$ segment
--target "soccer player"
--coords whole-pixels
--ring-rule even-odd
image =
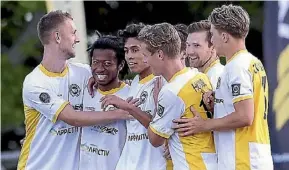
[[[183,65],[188,65],[188,62],[186,52],[186,41],[188,36],[188,32],[187,29],[188,29],[187,25],[183,24],[178,24],[174,25],[175,30],[176,29],[181,40],[181,51],[180,49],[181,56],[181,60]]]
[[[20,155],[18,165],[18,170],[27,169],[31,170],[48,169],[61,169],[78,170],[79,166],[79,150],[80,130],[79,126],[94,125],[98,123],[103,123],[115,120],[131,118],[127,112],[120,109],[106,112],[82,112],[83,93],[88,79],[91,75],[90,70],[85,65],[70,63],[66,60],[75,57],[75,46],[79,41],[76,28],[73,19],[69,13],[58,10],[50,12],[42,17],[38,23],[37,28],[39,38],[44,47],[44,51],[43,58],[40,65],[35,68],[31,73],[26,76],[23,85],[23,98],[26,129],[26,137]]]
[[[206,20],[202,20],[204,21],[194,22],[188,26],[188,30],[189,34],[187,40],[187,47],[186,49],[190,66],[197,68],[201,72],[205,73],[209,78],[214,91],[218,83],[217,82],[220,76],[224,69],[224,66],[220,62],[215,49],[211,42],[210,23]],[[176,127],[176,131],[180,132],[180,135],[185,136],[192,135],[191,130],[191,126],[190,122],[191,122],[193,118],[189,119],[178,119],[174,120],[174,123],[180,123],[182,124],[181,128]],[[207,111],[213,112],[213,107],[209,107],[208,105],[205,105]],[[206,95],[204,95],[202,99],[206,100]],[[204,105],[203,101],[202,105]]]
[[[250,19],[248,14],[241,6],[227,5],[223,5],[222,7],[214,9],[209,16],[209,20],[211,24],[212,41],[218,55],[226,56],[227,63],[223,73],[218,81],[215,96],[214,119],[204,120],[197,116],[194,122],[191,122],[193,129],[192,133],[201,133],[214,131],[216,145],[218,156],[218,169],[227,170],[247,170],[251,169],[260,170],[272,170],[273,167],[267,119],[268,107],[268,83],[266,73],[261,61],[246,50],[245,41],[247,35],[249,31]]]
[[[84,91],[84,98],[83,103],[84,111],[101,111],[101,104],[100,100],[103,96],[113,94],[125,100],[128,98],[129,86],[119,80],[119,72],[124,69],[126,64],[123,43],[121,38],[113,36],[102,36],[94,42],[90,49],[91,65],[92,74],[98,86],[97,90],[94,91],[94,95],[93,99],[86,88]],[[80,170],[100,169],[103,170],[115,170],[118,161],[126,139],[126,126],[124,120],[120,120],[109,123],[91,126],[82,128],[80,152]],[[116,108],[111,106],[105,110],[112,110]]]
[[[215,170],[217,161],[215,151],[212,133],[208,132],[187,137],[182,137],[172,129],[173,125],[172,120],[182,117],[190,118],[194,116],[191,111],[192,106],[201,113],[202,118],[207,119],[208,117],[204,108],[200,105],[202,98],[202,93],[212,89],[209,80],[205,74],[199,72],[195,69],[186,68],[182,63],[180,59],[180,52],[181,42],[177,32],[171,24],[166,23],[162,23],[151,26],[147,26],[141,30],[138,37],[141,42],[141,49],[143,54],[146,58],[152,69],[154,74],[163,76],[168,83],[163,86],[158,96],[157,107],[157,113],[149,125],[148,132],[149,140],[154,147],[158,147],[162,145],[167,138],[169,147],[169,148],[175,170],[204,169]]]
[[[127,110],[136,119],[128,120],[126,121],[127,129],[127,139],[119,161],[115,170],[150,170],[148,169],[166,170],[166,160],[163,156],[164,146],[160,146],[156,148],[151,145],[148,139],[147,128],[155,112],[155,106],[153,89],[156,78],[152,73],[152,69],[151,68],[140,51],[141,47],[141,41],[139,41],[137,37],[139,32],[145,26],[142,24],[132,24],[127,26],[124,30],[120,31],[119,35],[124,38],[125,44],[124,51],[125,49],[125,57],[129,67],[132,72],[137,74],[131,84],[129,96],[140,99],[140,104],[138,108],[121,99],[111,95],[106,96],[102,101],[104,106],[111,105]]]
[[[216,89],[218,79],[223,71],[224,66],[221,64],[214,48],[214,47],[211,42],[210,23],[206,20],[203,21],[195,22],[189,25],[188,28],[188,32],[189,34],[186,43],[186,52],[188,56],[188,60],[191,68],[192,67],[197,68],[200,72],[204,73],[208,76],[210,80],[214,90]]]

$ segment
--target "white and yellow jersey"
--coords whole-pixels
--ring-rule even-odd
[[[251,54],[245,50],[243,50],[236,53],[227,63],[223,73],[219,79],[215,94],[214,118],[221,118],[234,112],[235,112],[234,103],[248,99],[254,99],[254,119],[252,125],[250,126],[233,130],[221,132],[214,132],[216,145],[218,156],[218,169],[223,170],[272,170],[273,167],[267,119],[268,103],[268,84],[265,70],[261,62]]]
[[[80,157],[80,166],[79,170],[115,170],[118,161],[124,146],[126,138],[126,125],[124,120],[120,120],[107,124],[102,124],[93,126],[83,127],[81,136]],[[101,102],[99,102],[102,97],[106,95],[114,95],[126,100],[129,92],[129,86],[124,83],[122,83],[120,87],[108,91],[104,91],[98,90],[94,92],[94,96],[93,99],[89,93],[88,95],[88,90],[85,90],[84,95],[84,101],[83,103],[84,111],[102,111],[101,106]],[[115,109],[111,107],[107,109]]]
[[[67,63],[67,66],[62,73],[52,73],[45,69],[41,64],[37,67],[29,74],[26,77],[23,84],[23,98],[26,129],[26,135],[19,159],[18,166],[18,170],[62,169],[78,170],[79,164],[79,147],[80,133],[81,129],[78,127],[71,126],[60,120],[57,120],[59,114],[68,103],[73,106],[75,110],[82,110],[83,95],[84,89],[88,80],[91,75],[89,65],[71,63]]]
[[[204,70],[204,74],[206,74],[209,78],[213,88],[213,91],[215,91],[217,84],[218,79],[221,75],[224,69],[224,66],[221,64],[219,59],[218,59],[216,60],[210,64],[208,68],[206,68],[205,72]]]
[[[173,164],[174,170],[189,170],[193,169],[208,170],[217,170],[217,159],[215,151],[213,136],[211,132],[197,134],[192,136],[185,137],[181,137],[172,129],[173,125],[173,119],[177,119],[182,117],[187,118],[193,117],[193,113],[189,110],[192,105],[201,115],[205,119],[213,116],[206,112],[202,104],[202,93],[212,89],[209,79],[205,74],[199,72],[195,69],[185,68],[175,74],[171,79],[161,90],[158,97],[157,113],[149,127],[154,133],[164,138],[168,139],[169,150],[170,152]]]
[[[147,130],[137,119],[126,120],[127,130],[127,136],[125,145],[116,169],[117,170],[166,170],[166,160],[163,156],[164,148],[163,146],[157,148],[153,147],[149,141],[148,137]],[[142,111],[144,111],[153,116],[155,108],[155,103],[153,97],[153,90],[154,86],[155,76],[151,74],[145,78],[139,81],[139,76],[137,75],[132,82],[130,90],[129,97],[132,96],[140,99],[141,103],[140,107]]]

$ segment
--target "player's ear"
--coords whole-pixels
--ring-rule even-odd
[[[125,62],[124,60],[123,60],[118,67],[118,71],[120,71],[124,68]]]
[[[227,43],[229,39],[229,37],[228,33],[222,32],[221,36],[224,43]]]
[[[59,44],[61,40],[60,35],[60,34],[57,30],[54,34],[54,37],[57,43]]]
[[[161,60],[165,59],[164,58],[164,54],[162,50],[158,50],[157,53],[158,56],[157,57]]]

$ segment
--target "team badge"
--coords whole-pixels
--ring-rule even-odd
[[[196,92],[200,91],[206,86],[205,82],[201,79],[197,80],[196,82],[194,82],[191,84],[193,88],[194,88]]]
[[[148,96],[148,92],[147,91],[143,91],[140,96],[140,101],[142,105],[146,100]]]
[[[236,96],[240,95],[240,88],[241,84],[233,84],[231,85],[232,89],[232,95],[235,96]]]
[[[218,80],[217,84],[216,89],[219,89],[221,82],[221,77],[219,77]]]
[[[71,84],[69,88],[69,93],[72,95],[70,96],[77,97],[79,96],[81,91],[80,87],[76,84]]]
[[[49,103],[50,101],[50,97],[48,93],[44,92],[42,92],[41,94],[40,92],[39,98],[41,102],[45,103]]]
[[[163,115],[164,111],[164,107],[162,105],[158,104],[158,109],[157,113],[161,118]]]

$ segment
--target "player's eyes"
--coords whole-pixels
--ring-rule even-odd
[[[105,62],[104,65],[106,66],[110,66],[112,64],[108,62]]]
[[[139,51],[139,49],[135,48],[137,49],[132,49],[132,52],[135,53]]]

